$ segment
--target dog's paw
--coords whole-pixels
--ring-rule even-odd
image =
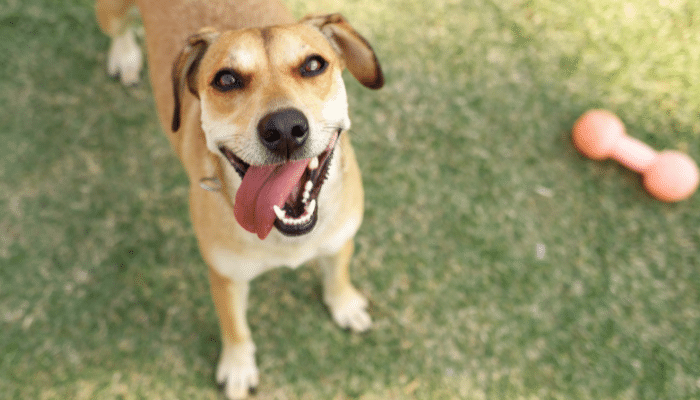
[[[329,309],[333,319],[341,328],[348,328],[355,332],[363,332],[367,330],[371,327],[371,318],[366,310],[368,306],[368,300],[352,287],[339,296],[327,296],[324,300]]]
[[[217,383],[223,385],[225,394],[227,398],[232,400],[243,399],[247,397],[250,391],[255,389],[258,384],[259,376],[254,357],[255,347],[251,340],[241,344],[226,346],[224,347],[217,367],[216,376]]]
[[[107,68],[108,74],[113,77],[119,77],[122,84],[129,86],[138,84],[140,72],[142,68],[143,60],[141,50],[136,40],[133,29],[127,29],[123,35],[113,38],[108,55]]]

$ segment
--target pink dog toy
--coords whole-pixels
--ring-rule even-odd
[[[608,158],[612,158],[628,168],[642,174],[644,187],[653,197],[666,202],[674,202],[686,199],[692,195],[698,187],[700,174],[696,163],[686,154],[676,151],[668,150],[658,153],[642,142],[626,135],[623,123],[616,115],[604,110],[590,110],[584,114],[575,122],[572,132],[574,145],[585,156],[595,160],[602,160]]]

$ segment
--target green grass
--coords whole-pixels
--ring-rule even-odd
[[[353,264],[355,282],[371,299],[375,330],[362,336],[337,330],[321,303],[318,273],[312,268],[274,271],[253,281],[249,313],[262,379],[257,399],[698,399],[700,388],[700,195],[671,206],[647,197],[636,175],[611,162],[592,162],[576,154],[568,135],[574,119],[591,106],[617,111],[633,135],[656,147],[681,149],[700,161],[700,4],[690,0],[592,0],[573,2],[488,0],[287,2],[298,17],[313,11],[341,11],[373,43],[384,68],[388,84],[379,92],[368,91],[348,78],[354,141],[366,185],[367,209]],[[96,28],[91,2],[11,1],[0,4],[0,323],[0,397],[10,399],[220,399],[212,374],[219,348],[218,328],[206,278],[188,217],[186,177],[158,125],[148,83],[127,89],[104,75],[107,40]]]

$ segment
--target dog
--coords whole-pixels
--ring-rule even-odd
[[[101,29],[112,39],[108,57],[108,73],[119,76],[124,84],[136,84],[143,61],[132,24],[136,5],[144,27],[150,77],[160,121],[190,180],[189,200],[191,219],[202,256],[208,266],[211,291],[221,329],[222,347],[215,375],[230,400],[244,398],[260,381],[254,355],[255,348],[245,316],[250,280],[270,269],[279,266],[297,267],[308,262],[316,262],[323,272],[323,299],[334,321],[341,327],[362,333],[371,326],[367,299],[351,284],[348,268],[354,247],[353,240],[362,220],[364,195],[359,167],[346,131],[350,128],[346,90],[341,73],[346,68],[364,86],[377,90],[385,84],[381,67],[370,44],[339,14],[308,16],[296,23],[282,4],[275,0],[175,0],[167,2],[150,0],[96,0],[96,16]]]

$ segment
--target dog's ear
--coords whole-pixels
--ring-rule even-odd
[[[199,64],[206,51],[211,44],[220,35],[214,28],[204,28],[196,34],[189,37],[184,47],[176,58],[172,70],[172,75],[174,102],[174,108],[172,124],[172,131],[176,132],[180,126],[181,101],[180,99],[186,86],[192,94],[198,97],[198,93],[196,80]]]
[[[372,48],[365,38],[358,34],[342,15],[338,14],[330,14],[328,15],[311,15],[307,16],[300,21],[317,28],[331,43],[343,59],[348,69],[355,78],[366,87],[374,89],[380,89],[384,84],[384,79],[380,64]]]

